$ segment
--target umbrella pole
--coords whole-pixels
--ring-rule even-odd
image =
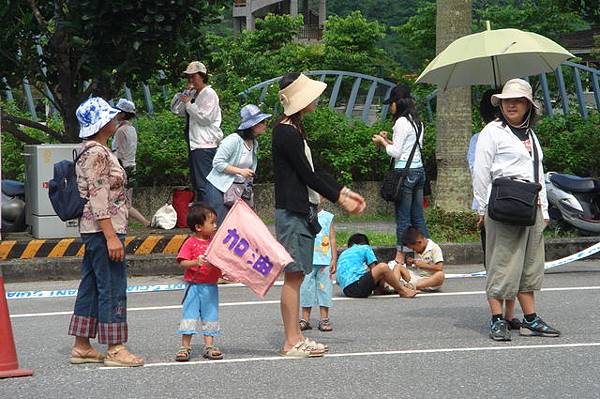
[[[496,73],[496,69],[495,56],[492,56],[491,59],[493,73],[494,79],[494,89],[497,89],[498,87],[498,85]]]

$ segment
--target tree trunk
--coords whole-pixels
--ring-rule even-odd
[[[469,171],[466,156],[472,131],[471,106],[471,87],[449,89],[444,92],[438,92],[437,99],[436,123],[437,129],[436,159],[437,163],[437,177],[434,204],[445,210],[452,211],[469,209],[472,197],[471,177]],[[438,54],[456,39],[471,33],[471,26],[472,0],[437,0],[436,30],[436,53]]]

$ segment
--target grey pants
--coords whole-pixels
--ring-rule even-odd
[[[485,219],[486,241],[485,259],[487,267],[487,276],[486,293],[488,298],[494,298],[503,300],[514,299],[519,292],[528,292],[541,289],[543,282],[545,255],[543,231],[545,227],[542,212],[538,209],[535,226],[516,226],[495,221],[486,215]]]

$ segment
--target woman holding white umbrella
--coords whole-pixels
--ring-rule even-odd
[[[542,149],[532,129],[537,117],[537,104],[533,101],[531,85],[522,79],[512,79],[505,83],[502,93],[493,95],[491,101],[493,105],[500,107],[500,116],[498,120],[489,123],[480,134],[477,145],[473,178],[473,191],[478,204],[479,226],[485,223],[486,233],[486,253],[487,277],[486,292],[491,313],[490,336],[495,341],[511,341],[510,324],[502,317],[504,301],[518,299],[524,314],[520,330],[520,335],[558,337],[560,332],[547,324],[536,313],[534,292],[542,288],[545,256],[543,231],[549,221],[547,200],[543,176],[543,154]],[[538,192],[532,197],[533,225],[528,221],[508,220],[495,212],[504,196],[496,195],[500,182],[523,187],[524,182],[529,187],[535,187]]]

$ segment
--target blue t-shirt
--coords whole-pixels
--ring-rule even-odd
[[[314,242],[313,265],[317,266],[329,266],[332,258],[332,251],[330,239],[330,234],[331,226],[334,216],[332,213],[322,210],[318,214],[318,220],[323,229],[316,235]]]
[[[367,266],[377,261],[377,259],[372,249],[369,245],[354,245],[344,251],[343,251],[338,259],[336,275],[337,284],[343,289],[347,286],[359,280],[369,270]]]

